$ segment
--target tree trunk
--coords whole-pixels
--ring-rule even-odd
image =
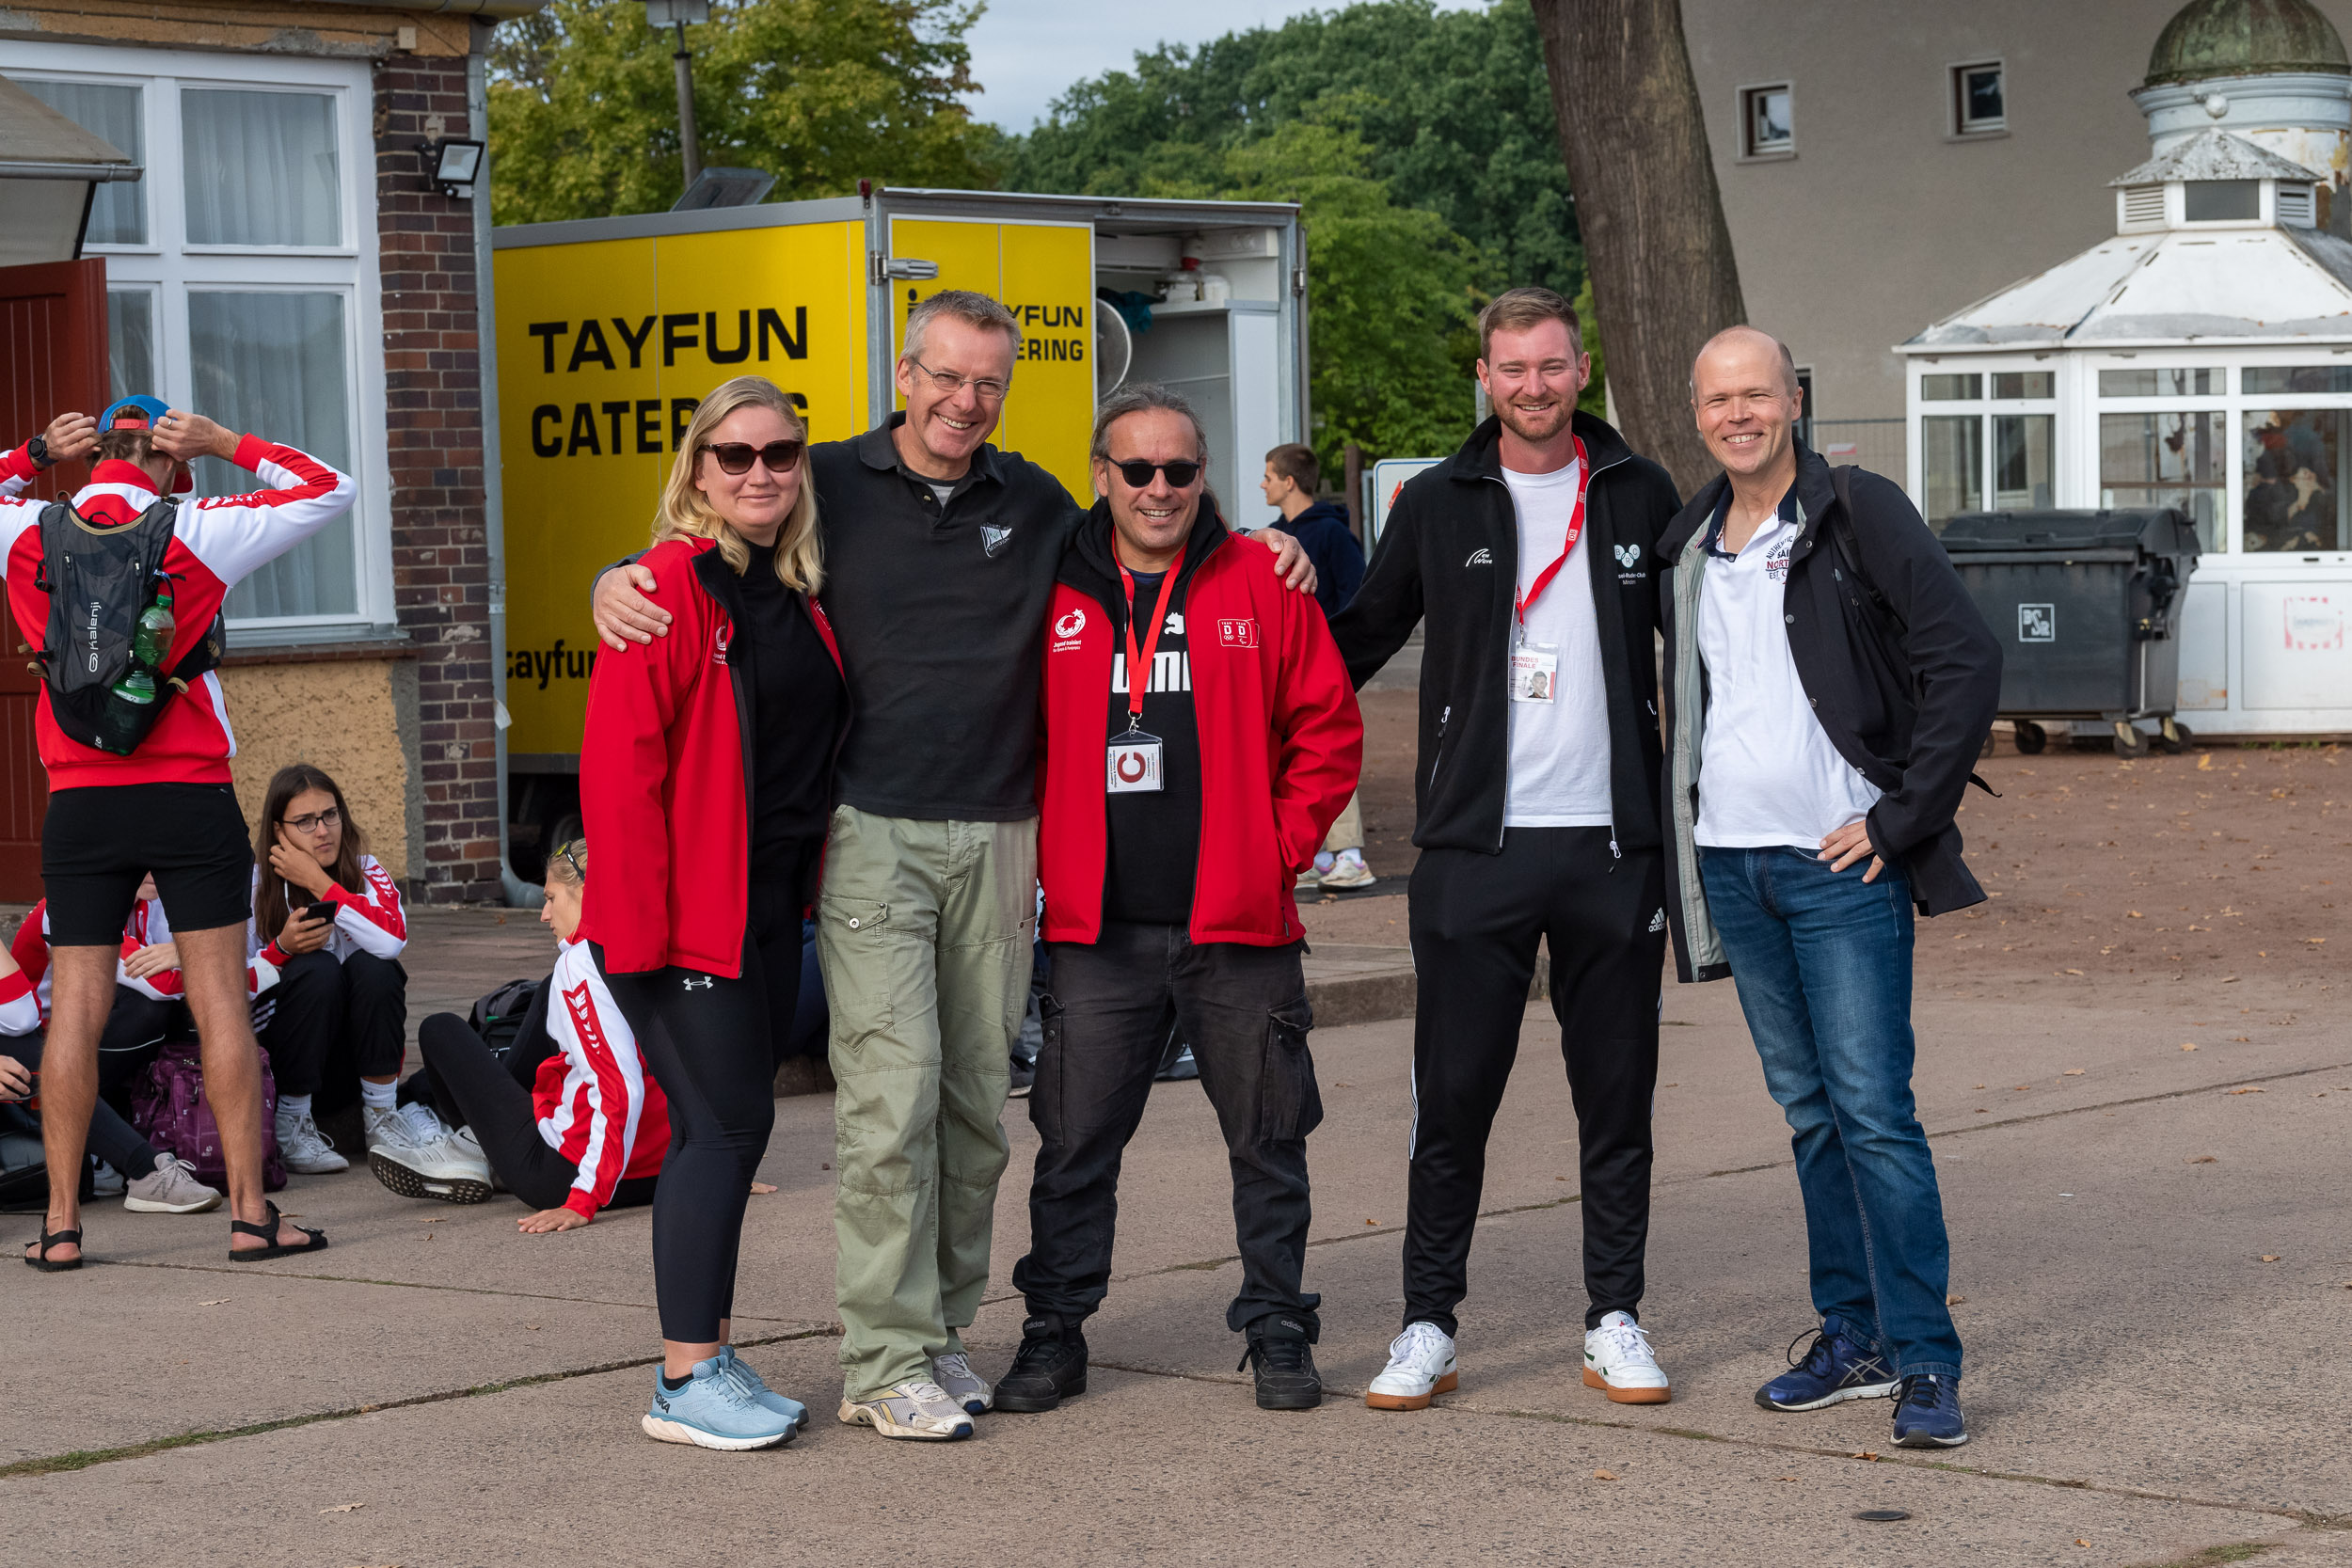
[[[1662,464],[1687,497],[1718,472],[1692,425],[1688,378],[1691,360],[1708,336],[1746,320],[1743,301],[1681,23],[1679,0],[1534,0],[1561,140],[1595,294],[1611,392],[1630,445]]]

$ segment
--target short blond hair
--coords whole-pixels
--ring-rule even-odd
[[[1537,286],[1511,289],[1494,298],[1480,313],[1478,320],[1481,360],[1489,357],[1492,335],[1498,331],[1523,331],[1549,319],[1563,322],[1577,354],[1582,352],[1581,323],[1572,302],[1553,291]]]
[[[722,384],[697,405],[676,451],[671,474],[665,483],[652,536],[656,543],[687,536],[713,540],[729,566],[740,577],[750,569],[751,545],[725,524],[693,483],[704,450],[715,427],[738,409],[762,406],[779,414],[804,446],[799,466],[801,487],[796,503],[778,536],[772,554],[775,573],[786,585],[807,594],[817,594],[822,582],[821,548],[815,487],[805,447],[808,429],[789,396],[764,376],[745,375]]]

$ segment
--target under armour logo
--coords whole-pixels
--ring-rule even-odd
[[[983,524],[979,530],[985,555],[993,559],[1001,554],[1009,539],[1011,531],[1009,528]]]
[[[1629,570],[1638,566],[1641,560],[1641,550],[1639,545],[1621,545],[1613,547],[1613,552],[1620,566]]]
[[[1490,550],[1486,547],[1480,547],[1471,552],[1465,562],[1465,569],[1482,565],[1491,566],[1493,562]]]
[[[708,976],[686,976],[682,982],[683,989],[689,991],[698,989],[710,989],[715,982]]]
[[[1648,932],[1655,933],[1664,930],[1666,927],[1666,913],[1661,906],[1656,911],[1647,928]]]

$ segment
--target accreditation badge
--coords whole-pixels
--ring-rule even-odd
[[[1515,703],[1551,703],[1555,701],[1558,673],[1558,649],[1552,645],[1522,643],[1512,648],[1509,663],[1509,699]]]
[[[1114,738],[1108,745],[1106,788],[1109,794],[1158,792],[1164,790],[1163,744],[1161,737],[1132,728]]]

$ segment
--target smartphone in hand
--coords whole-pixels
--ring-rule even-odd
[[[336,905],[332,900],[318,900],[303,906],[300,911],[302,919],[310,922],[331,921],[335,916]]]

